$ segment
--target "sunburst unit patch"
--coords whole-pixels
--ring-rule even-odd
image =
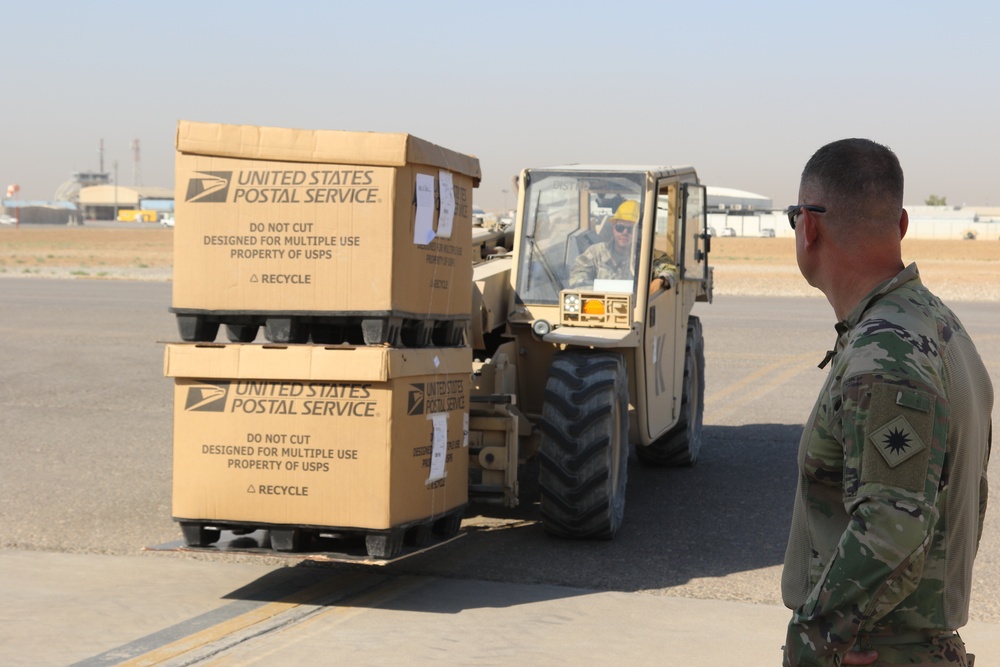
[[[869,434],[869,441],[879,452],[891,468],[896,467],[924,449],[926,445],[917,435],[915,431],[903,416],[898,416],[886,425]]]

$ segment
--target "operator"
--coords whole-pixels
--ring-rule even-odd
[[[593,286],[595,280],[608,279],[631,280],[634,276],[632,267],[633,237],[640,215],[640,206],[637,200],[625,200],[617,209],[615,213],[606,223],[612,226],[612,239],[591,246],[577,257],[571,270],[570,281],[570,288],[588,288]],[[667,260],[665,255],[654,258],[654,269],[650,289],[651,293],[659,289],[671,289],[676,282],[676,267]]]
[[[974,561],[986,511],[993,387],[972,339],[956,315],[923,285],[915,264],[903,267],[900,243],[908,228],[908,215],[903,207],[903,172],[893,151],[866,139],[846,139],[823,146],[808,161],[800,178],[799,203],[786,211],[795,236],[798,267],[808,283],[824,292],[838,320],[836,345],[819,366],[832,365],[799,443],[797,488],[782,577],[782,596],[792,613],[784,646],[784,666],[974,664],[956,630],[967,623]]]

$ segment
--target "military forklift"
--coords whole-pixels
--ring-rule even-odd
[[[519,473],[528,461],[537,461],[540,514],[546,531],[561,537],[611,539],[620,530],[624,514],[627,466],[632,445],[640,462],[657,466],[691,466],[697,461],[701,444],[704,388],[704,344],[700,320],[691,314],[695,302],[712,300],[712,271],[709,266],[710,238],[706,223],[706,193],[692,167],[573,165],[522,171],[517,179],[518,206],[509,248],[498,242],[497,229],[477,246],[471,343],[475,352],[470,417],[470,501],[512,507],[519,503]],[[636,213],[624,276],[599,277],[580,284],[574,269],[591,247],[612,242],[615,213],[627,201]],[[666,265],[671,279],[658,280]]]

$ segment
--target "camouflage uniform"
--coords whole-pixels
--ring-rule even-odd
[[[782,579],[783,600],[793,612],[785,643],[784,666],[840,665],[844,652],[871,647],[881,654],[875,665],[920,664],[967,665],[964,645],[953,631],[967,623],[972,569],[986,511],[992,385],[974,345],[957,317],[922,285],[914,264],[875,289],[837,327],[836,349],[827,356],[834,363],[800,441],[798,486]]]
[[[629,252],[615,253],[607,241],[592,246],[578,256],[573,265],[570,277],[570,287],[574,289],[581,288],[591,288],[595,280],[606,279],[615,279],[630,280],[634,277],[632,272]],[[653,262],[652,276],[657,277],[668,273],[676,277],[676,266],[670,262],[667,254],[657,250]]]
[[[633,276],[630,264],[630,252],[617,253],[612,250],[609,242],[602,242],[591,246],[577,257],[571,270],[570,283],[570,288],[592,287],[595,280],[602,279],[631,279]]]

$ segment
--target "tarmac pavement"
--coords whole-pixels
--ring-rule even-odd
[[[360,566],[266,565],[153,554],[119,556],[2,550],[0,554],[0,663],[7,666],[188,665],[323,664],[494,665],[778,665],[788,611],[777,606],[543,585],[475,581],[394,573],[391,567]],[[975,621],[960,632],[982,667],[1000,654],[1000,626]]]
[[[325,664],[347,657],[353,664],[495,664],[778,665],[788,613],[776,600],[794,482],[794,453],[801,425],[824,376],[813,367],[830,339],[827,303],[813,299],[719,299],[704,315],[712,380],[706,399],[706,445],[698,466],[690,470],[630,470],[628,519],[615,541],[584,544],[546,537],[528,500],[501,525],[473,525],[457,543],[390,565],[302,564],[186,553],[139,552],[137,548],[180,538],[170,512],[171,385],[162,376],[162,341],[176,338],[176,322],[167,311],[170,284],[24,279],[0,289],[0,363],[5,375],[0,387],[0,601],[0,666],[94,665]],[[972,623],[961,631],[981,666],[1000,665],[1000,513],[990,511],[976,565]],[[995,303],[967,304],[960,316],[976,335],[996,381],[1000,360],[1000,314]]]

